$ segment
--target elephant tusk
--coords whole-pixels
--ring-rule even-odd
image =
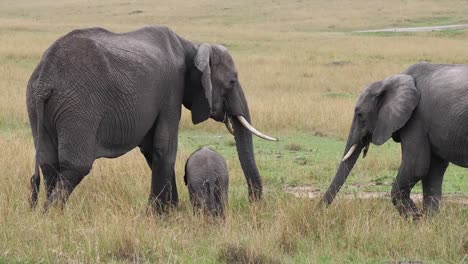
[[[229,132],[233,135],[234,135],[234,133],[229,117],[226,117],[224,121],[226,127]]]
[[[343,158],[342,161],[343,162],[347,160],[353,153],[357,147],[357,144],[354,144],[346,154]]]
[[[236,116],[236,117],[243,126],[252,133],[257,136],[266,140],[274,141],[278,141],[278,139],[265,135],[257,130],[251,125],[248,122],[243,116]]]

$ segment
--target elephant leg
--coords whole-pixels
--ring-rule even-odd
[[[413,216],[417,216],[419,215],[417,207],[414,202],[410,197],[411,190],[414,186],[420,179],[416,177],[410,177],[406,176],[408,171],[404,169],[400,169],[396,180],[392,188],[391,194],[392,202],[399,212],[402,215],[406,217]]]
[[[152,162],[153,158],[152,153],[148,153],[144,152],[146,153],[141,153],[143,154],[148,165],[151,170],[152,167]]]
[[[58,166],[56,165],[50,164],[46,164],[41,166],[41,167],[43,174],[45,183],[46,195],[47,199],[49,199],[52,193],[56,186],[56,184],[58,180]]]
[[[423,205],[424,213],[427,214],[432,212],[434,213],[438,212],[439,208],[439,204],[441,199],[442,193],[442,187],[443,177],[446,170],[448,166],[448,162],[432,154],[429,173],[422,179],[423,195]]]
[[[418,217],[420,215],[416,206],[410,197],[410,193],[415,184],[424,177],[428,173],[430,164],[430,145],[426,135],[421,128],[421,124],[416,121],[418,120],[413,120],[414,122],[407,124],[401,132],[402,161],[398,173],[396,180],[393,185],[391,193],[392,202],[402,216],[409,217],[409,216]]]
[[[139,145],[140,152],[142,153],[150,169],[152,169],[153,156],[152,149],[153,151],[153,146],[154,130],[154,126],[147,134]]]
[[[72,131],[64,131],[64,134],[59,134],[58,137],[58,177],[56,177],[55,182],[51,179],[51,188],[51,192],[43,209],[46,211],[52,206],[59,205],[62,209],[75,188],[90,171],[91,170],[95,155],[95,147],[94,134],[90,135],[88,130],[74,127]],[[53,184],[56,188],[52,188]],[[80,137],[75,136],[80,134]]]
[[[153,208],[159,213],[165,212],[168,208],[178,206],[178,195],[174,170],[176,158],[178,142],[178,125],[180,118],[180,106],[177,111],[177,115],[174,115],[174,111],[169,115],[165,114],[161,114],[156,122],[155,132],[153,141],[152,162],[152,170],[151,191],[149,201]]]
[[[89,172],[89,169],[85,170],[68,169],[64,169],[59,172],[59,178],[57,181],[55,189],[52,192],[44,208],[45,212],[52,206],[58,205],[63,208],[67,201],[69,197],[75,188]]]

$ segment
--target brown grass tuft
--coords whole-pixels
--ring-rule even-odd
[[[243,245],[235,244],[227,244],[222,247],[219,252],[218,256],[218,260],[224,263],[233,264],[249,263],[250,264],[269,264],[282,263],[265,255],[260,253],[255,252],[259,249],[249,248]]]
[[[289,143],[291,144],[286,145],[286,150],[293,151],[298,151],[302,150],[302,146],[298,144],[294,143]]]

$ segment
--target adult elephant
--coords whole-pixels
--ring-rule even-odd
[[[181,115],[181,104],[191,110],[192,122],[196,124],[211,118],[217,121],[232,121],[239,159],[247,181],[250,200],[261,199],[262,183],[254,157],[251,132],[271,141],[275,139],[262,134],[253,128],[246,99],[242,90],[233,59],[225,47],[218,45],[193,43],[179,36],[165,26],[152,26],[126,33],[114,33],[101,28],[75,30],[57,40],[45,53],[32,75],[27,88],[27,107],[36,149],[36,162],[34,174],[31,178],[31,205],[36,207],[40,182],[39,166],[44,174],[47,196],[46,208],[55,203],[64,204],[74,189],[89,172],[95,159],[102,157],[113,158],[120,156],[138,146],[152,171],[150,202],[160,213],[170,206],[178,205],[178,198],[174,169],[178,142],[178,128]]]
[[[348,176],[362,150],[364,158],[371,142],[378,146],[384,143],[391,137],[397,142],[401,142],[402,156],[401,164],[391,192],[392,202],[403,216],[418,216],[419,212],[410,197],[410,191],[418,181],[422,179],[423,195],[423,212],[438,211],[442,193],[442,183],[444,174],[449,162],[468,168],[468,65],[459,65],[420,63],[411,66],[402,74],[393,76],[371,84],[362,92],[356,104],[354,116],[344,152],[344,156],[337,170],[335,177],[321,200],[326,204],[330,204]]]

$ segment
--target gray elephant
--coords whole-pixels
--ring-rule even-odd
[[[227,165],[225,159],[219,154],[217,152],[206,147],[203,147],[191,154],[185,165],[185,171],[184,180],[189,192],[190,200],[195,212],[201,209],[206,215],[213,216],[220,216],[224,218],[225,207],[228,202],[228,198],[229,178]]]
[[[265,139],[276,140],[255,130],[252,126],[248,107],[233,59],[225,47],[204,43],[193,43],[179,36],[165,26],[152,26],[125,33],[113,33],[101,28],[75,30],[60,38],[48,48],[31,76],[27,88],[27,108],[36,149],[36,162],[34,174],[31,178],[31,191],[30,202],[33,208],[37,203],[40,181],[39,166],[42,170],[47,194],[46,210],[51,204],[64,204],[74,189],[91,170],[94,160],[101,157],[116,158],[138,146],[152,172],[150,202],[159,212],[178,204],[178,198],[174,168],[178,143],[178,130],[182,104],[191,111],[192,122],[196,124],[210,118],[220,122],[233,123],[235,140],[239,159],[247,181],[250,200],[261,199],[262,181],[255,162],[251,132]]]
[[[423,208],[425,213],[438,211],[442,193],[442,185],[443,177],[449,162],[468,168],[468,65],[459,65],[420,63],[411,66],[402,73],[371,84],[362,92],[356,104],[354,116],[344,152],[344,156],[339,166],[332,182],[322,199],[323,203],[330,204],[343,184],[357,160],[362,150],[364,158],[371,142],[377,145],[384,144],[391,136],[395,142],[401,142],[402,156],[401,164],[391,192],[392,202],[403,216],[419,216],[420,214],[410,196],[410,191],[417,182],[421,179],[423,190]]]

